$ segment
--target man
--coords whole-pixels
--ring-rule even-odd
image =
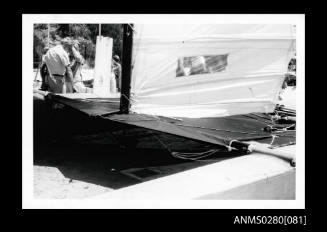
[[[119,93],[121,90],[121,75],[122,71],[121,70],[120,59],[118,55],[115,55],[113,58],[113,70],[115,75],[116,81],[116,83],[118,91]]]
[[[84,65],[85,61],[82,55],[80,54],[79,49],[79,42],[76,40],[75,40],[71,49],[72,56],[74,60],[73,65],[72,63],[71,67],[73,74],[73,88],[74,92],[81,93],[86,93],[91,91],[90,88],[87,88],[84,83],[82,79],[82,66]]]
[[[61,41],[61,43],[54,47],[50,48],[47,52],[44,57],[44,61],[47,67],[49,73],[48,84],[50,92],[59,93],[73,93],[73,74],[70,66],[70,62],[68,53],[71,48],[71,42],[67,37]]]
[[[82,56],[79,51],[79,43],[77,40],[73,42],[72,50],[72,54],[74,59],[74,62],[71,67],[72,71],[73,71],[74,83],[79,81],[80,83],[82,80],[81,69],[85,62],[84,58]]]

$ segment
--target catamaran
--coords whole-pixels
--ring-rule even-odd
[[[232,153],[236,151],[243,155],[205,166],[197,169],[165,177],[167,181],[156,180],[121,189],[108,194],[104,197],[138,196],[150,198],[155,196],[163,198],[172,196],[171,190],[167,190],[176,175],[180,178],[195,180],[192,185],[187,181],[174,191],[176,197],[191,199],[295,199],[295,173],[296,111],[278,104],[289,62],[294,53],[295,35],[294,25],[284,24],[156,24],[124,24],[122,68],[122,83],[120,97],[115,95],[99,96],[72,94],[47,94],[46,99],[52,103],[66,106],[109,125],[113,128],[127,126],[142,128],[149,131],[157,131],[213,145],[217,148],[198,153],[175,151],[163,144],[175,158],[191,160],[200,160],[228,152]],[[208,188],[210,179],[214,184]]]

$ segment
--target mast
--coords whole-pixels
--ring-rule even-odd
[[[124,114],[128,114],[129,113],[130,103],[130,94],[131,82],[132,60],[132,56],[133,34],[133,24],[124,24],[123,27],[123,43],[122,64],[122,78],[121,89],[120,108],[120,112]]]

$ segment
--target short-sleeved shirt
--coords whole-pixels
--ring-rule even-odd
[[[46,64],[50,73],[53,74],[65,75],[66,66],[70,65],[69,57],[67,53],[62,46],[63,45],[58,45],[54,47],[48,50],[48,51],[44,56],[44,61]]]

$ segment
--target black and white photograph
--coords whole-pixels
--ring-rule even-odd
[[[221,209],[244,208],[282,208],[299,209],[304,208],[304,41],[304,14],[218,15],[138,15],[92,14],[88,15],[50,14],[22,14],[23,62],[23,207],[28,208],[210,208]]]

